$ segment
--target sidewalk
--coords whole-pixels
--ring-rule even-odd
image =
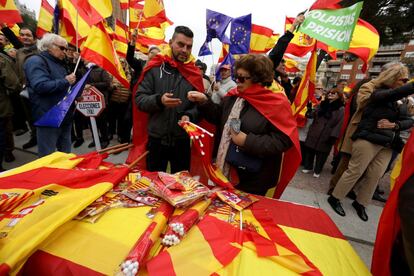
[[[327,192],[331,175],[330,172],[330,160],[328,160],[322,173],[319,178],[315,178],[310,174],[303,174],[299,168],[294,178],[285,191],[281,199],[323,209],[328,214],[351,244],[369,269],[370,268],[373,248],[376,234],[379,217],[385,204],[375,201],[367,208],[367,212],[369,219],[366,223],[360,219],[351,205],[352,201],[348,199],[344,199],[343,206],[347,216],[343,217],[337,215],[331,208],[327,202]],[[35,147],[26,150],[22,150],[22,145],[29,140],[29,133],[23,135],[15,138],[15,148],[14,153],[16,160],[11,163],[3,163],[4,168],[9,169],[17,167],[36,159],[37,148]],[[94,150],[94,148],[87,148],[92,140],[91,135],[85,131],[85,141],[81,147],[72,150],[77,154],[82,154]],[[128,155],[126,151],[116,155],[111,155],[107,160],[114,163],[123,163]],[[380,186],[384,189],[387,197],[389,192],[389,175],[386,175],[380,182]],[[111,141],[110,146],[118,144],[116,137]]]

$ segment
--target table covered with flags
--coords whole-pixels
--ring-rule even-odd
[[[224,192],[219,190],[215,193],[208,192],[186,173],[175,175],[137,171],[122,165],[115,165],[102,161],[105,156],[95,153],[79,156],[57,152],[0,175],[0,275],[20,273],[30,275],[234,275],[370,275],[368,269],[332,221],[323,210],[293,203],[245,194],[237,191]],[[186,190],[189,186],[203,196],[197,197]]]

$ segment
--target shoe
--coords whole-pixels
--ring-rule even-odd
[[[312,170],[303,169],[302,172],[303,173],[305,173],[306,174],[311,172]]]
[[[365,208],[364,206],[360,204],[355,200],[356,201],[353,201],[352,205],[355,209],[357,213],[361,220],[366,221],[368,220],[368,217],[366,213]]]
[[[74,148],[78,148],[79,147],[84,143],[84,139],[82,138],[78,139],[76,139],[73,145]]]
[[[313,176],[315,178],[319,178],[320,176],[320,174],[314,173]]]
[[[382,196],[378,191],[375,191],[372,198],[374,200],[385,203],[387,199]]]
[[[37,139],[35,137],[31,137],[33,138],[30,138],[30,140],[22,146],[24,150],[25,149],[31,148],[37,145]]]
[[[88,148],[92,148],[95,147],[95,143],[93,140],[88,146]]]
[[[102,141],[101,144],[101,148],[103,149],[107,147],[108,147],[109,143],[109,141]]]
[[[8,163],[15,161],[15,157],[12,152],[8,151],[9,152],[6,152],[4,157],[4,161]]]
[[[15,131],[14,134],[16,136],[20,136],[24,134],[29,130],[27,129],[19,129]]]
[[[331,195],[332,196],[329,196],[327,200],[330,205],[335,212],[339,215],[341,216],[345,216],[346,214],[339,199],[336,198]]]
[[[353,200],[356,200],[357,196],[353,190],[352,190],[345,196]]]

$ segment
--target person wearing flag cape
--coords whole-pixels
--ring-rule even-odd
[[[267,56],[249,54],[241,57],[235,64],[235,76],[237,83],[237,87],[229,91],[220,104],[216,104],[205,94],[194,91],[188,93],[189,100],[198,103],[198,107],[202,115],[210,122],[218,126],[216,145],[217,156],[216,164],[226,176],[231,178],[232,183],[238,183],[236,188],[246,192],[264,196],[269,189],[276,186],[275,197],[279,197],[289,181],[293,176],[300,162],[300,150],[296,122],[290,110],[289,101],[283,92],[283,88],[273,80],[273,63]]]
[[[64,59],[67,48],[67,41],[62,37],[55,34],[46,34],[40,41],[39,46],[40,54],[29,57],[24,65],[24,69],[27,80],[27,86],[32,107],[32,114],[35,121],[41,118],[47,112],[64,98],[70,86],[75,83],[76,77],[74,73],[68,73],[65,67]],[[68,112],[60,127],[55,128],[51,127],[37,126],[38,154],[41,157],[52,153],[57,149],[60,151],[69,153],[71,150],[71,144],[72,112]]]

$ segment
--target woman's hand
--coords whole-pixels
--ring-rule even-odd
[[[396,123],[391,122],[387,119],[382,119],[377,122],[377,127],[381,129],[394,129],[396,125]]]
[[[231,129],[231,138],[234,144],[241,147],[244,146],[247,136],[247,134],[241,131],[239,133],[233,132],[235,131]]]
[[[196,91],[189,91],[187,95],[188,100],[192,102],[203,103],[207,102],[208,99],[206,95],[203,93]]]

